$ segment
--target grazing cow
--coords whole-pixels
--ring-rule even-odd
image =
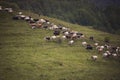
[[[20,17],[23,21],[24,20],[26,16],[24,15],[20,15]]]
[[[72,45],[74,42],[74,40],[71,40],[67,43],[70,45]]]
[[[77,38],[79,38],[84,37],[82,33],[77,32],[76,35],[77,33]]]
[[[101,49],[104,49],[104,46],[100,46]]]
[[[73,32],[72,37],[72,39],[77,39],[78,37],[76,32]]]
[[[57,29],[56,29],[53,34],[56,35],[54,36],[60,35],[60,31]]]
[[[5,8],[4,10],[11,13],[12,11],[13,13],[13,9],[11,8]]]
[[[46,25],[44,26],[42,26],[42,28],[47,29],[49,27]]]
[[[113,46],[111,46],[111,50],[110,48],[111,53],[116,53],[116,51],[117,47]]]
[[[58,25],[58,29],[61,30],[62,30],[62,26],[60,25]]]
[[[62,31],[65,32],[63,31],[68,31],[68,28],[64,27],[62,27]]]
[[[103,52],[103,50],[104,49],[100,48],[98,50],[99,53]]]
[[[64,35],[69,35],[69,33],[70,32],[66,31],[62,33],[64,33]]]
[[[104,52],[106,53],[103,53],[103,58],[108,58],[109,57],[108,53]]]
[[[0,12],[2,10],[2,6],[0,6]]]
[[[36,27],[37,26],[32,26],[32,29],[35,29]]]
[[[13,20],[19,20],[21,18],[17,15],[15,16],[13,16]]]
[[[65,40],[66,38],[66,36],[62,36],[62,39]]]
[[[53,41],[57,39],[57,36],[53,35],[55,36],[51,36],[51,38]]]
[[[44,18],[45,22],[49,22],[49,20],[45,19]]]
[[[93,48],[89,43],[86,48],[88,50],[93,50]]]
[[[17,13],[20,15],[22,15],[22,12]]]
[[[111,55],[110,51],[105,51],[107,52],[103,53],[103,57],[106,58],[107,56],[107,58],[111,56]]]
[[[50,24],[50,22],[47,22],[47,24]]]
[[[58,26],[56,25],[54,25],[52,26],[53,30],[58,29]]]
[[[26,16],[25,19],[26,21],[30,21],[31,17],[30,16]]]
[[[80,35],[84,35],[83,34],[78,32],[78,33],[75,34],[82,36]]]
[[[50,41],[51,39],[52,38],[48,36],[44,38],[46,41]]]
[[[33,21],[37,22],[38,21],[40,20],[38,19],[33,19]]]
[[[92,36],[89,37],[90,40],[94,40],[94,37]]]
[[[31,24],[36,23],[34,20],[30,20],[29,23]]]
[[[111,55],[110,51],[106,51],[106,52],[108,55],[109,57]]]
[[[41,24],[42,23],[45,23],[47,21],[44,19],[40,19]]]
[[[30,26],[36,26],[37,27],[36,23],[30,23]]]
[[[117,47],[116,52],[118,55],[120,52],[120,47]]]
[[[115,53],[112,54],[113,57],[117,57],[117,54]]]
[[[87,45],[87,42],[83,41],[85,42],[82,42],[82,45],[85,46]]]
[[[107,44],[104,45],[104,46],[106,49],[110,49],[111,46]]]
[[[67,40],[68,39],[71,39],[71,35],[69,34],[70,35],[66,35]]]
[[[84,38],[85,36],[86,35],[81,35],[81,38]]]
[[[96,61],[98,57],[99,56],[94,55],[90,57],[92,58],[91,59],[94,61]]]
[[[38,23],[36,24],[37,28],[41,28],[42,27],[42,23]]]
[[[13,9],[11,8],[7,11],[11,13],[13,12]]]
[[[96,48],[99,52],[99,53],[103,51],[104,50],[104,46],[97,46]]]
[[[95,46],[98,46],[98,43],[94,43]]]

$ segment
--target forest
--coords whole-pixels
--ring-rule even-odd
[[[120,34],[120,15],[119,17],[120,11],[120,7],[119,5],[120,1],[118,0],[100,0],[102,1],[96,0],[18,0],[6,0],[6,2],[17,4],[20,8],[21,9],[31,11],[37,13],[37,14],[51,17],[56,18],[69,22],[76,24],[77,24],[94,28],[95,29],[101,30],[107,32],[115,34]],[[4,4],[4,1],[3,2]]]

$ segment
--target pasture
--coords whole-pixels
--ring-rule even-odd
[[[16,13],[12,13],[8,14],[7,12],[0,12],[0,80],[119,80],[120,78],[120,59],[112,59],[114,58],[108,59],[103,59],[101,54],[98,54],[98,53],[95,49],[91,51],[85,49],[81,44],[81,42],[85,40],[83,39],[79,40],[75,42],[72,46],[68,46],[67,41],[62,41],[62,43],[52,42],[46,42],[43,37],[47,36],[52,35],[52,31],[43,29],[31,29],[30,25],[26,22],[21,20],[12,20],[12,16]],[[59,20],[52,18],[51,18],[44,16],[39,17],[41,18],[45,18],[56,24],[61,24],[64,26],[70,27],[71,29],[79,31],[85,34],[87,39],[90,35],[94,36],[96,40],[102,44],[103,44],[103,40],[105,37],[109,37],[111,42],[111,44],[120,46],[120,36],[107,33],[88,28],[74,24],[69,23]],[[98,55],[98,60],[94,62],[94,61],[91,60],[90,56],[96,54],[94,55]],[[38,18],[38,15],[35,14],[30,12],[23,12],[26,14]],[[93,43],[91,42],[89,41],[89,43]]]

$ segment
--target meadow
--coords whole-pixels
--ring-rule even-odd
[[[68,45],[67,41],[62,41],[61,43],[55,42],[48,42],[44,40],[45,35],[46,36],[52,35],[53,31],[42,29],[31,29],[31,26],[26,22],[21,20],[15,21],[17,20],[12,20],[12,16],[13,16],[17,13],[14,13],[0,12],[0,80],[120,80],[120,59],[116,59],[110,58],[112,59],[106,59],[102,58],[102,55],[98,53],[95,49],[91,51],[85,49],[81,44],[81,42],[85,40],[83,39],[77,41],[71,46]],[[116,45],[120,46],[120,37],[119,35],[115,35],[104,32],[98,31],[91,28],[86,28],[86,27],[75,24],[68,23],[66,22],[45,16],[40,16],[40,19],[41,18],[45,18],[56,24],[60,24],[62,25],[81,32],[88,38],[90,36],[94,36],[96,40],[102,44],[104,43],[103,41],[105,37],[109,37],[112,45]],[[26,12],[24,11],[25,14],[33,16],[34,18],[38,18],[39,16],[36,14],[30,12]],[[95,55],[99,56],[97,61],[92,61],[90,57],[92,56],[90,55]],[[86,40],[90,43],[92,43],[87,38]]]

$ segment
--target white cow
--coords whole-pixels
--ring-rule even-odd
[[[91,55],[91,59],[95,61],[98,59],[98,56],[94,55],[92,57]]]

